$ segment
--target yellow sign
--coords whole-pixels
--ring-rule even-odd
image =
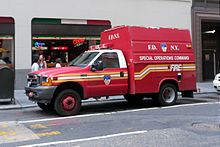
[[[8,50],[4,48],[0,48],[0,53],[3,52],[7,52]]]

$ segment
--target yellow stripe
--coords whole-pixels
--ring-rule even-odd
[[[65,82],[69,81],[68,82],[70,81],[72,82],[85,81],[97,81],[104,80],[103,77],[102,78],[98,78],[84,79],[69,79],[61,80],[53,81],[53,83],[58,83]],[[128,77],[113,77],[115,78],[111,78],[111,80],[117,80],[128,79]]]
[[[194,68],[190,68],[192,69],[183,69],[183,71],[196,71],[196,69]]]
[[[183,64],[183,66],[197,66],[194,64]]]
[[[111,72],[107,73],[89,73],[75,74],[62,74],[58,75],[58,77],[69,76],[81,76],[83,74],[87,74],[87,76],[91,76],[98,75],[96,76],[101,75],[111,75],[120,74],[120,72]],[[124,74],[127,74],[127,72],[124,72]]]
[[[184,69],[183,67],[182,71],[195,71],[196,69],[196,64],[183,64]],[[192,67],[193,65],[193,69]],[[188,67],[188,68],[187,69],[187,67]]]

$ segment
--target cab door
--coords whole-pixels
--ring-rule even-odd
[[[122,95],[127,93],[128,91],[128,79],[127,68],[122,68],[120,67],[119,58],[117,52],[106,52],[101,54],[99,58],[93,63],[96,64],[98,63],[101,64],[101,68],[91,71],[92,76],[87,83],[87,96],[90,97],[110,96],[111,95]]]

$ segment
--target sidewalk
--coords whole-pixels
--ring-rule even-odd
[[[4,102],[0,102],[0,110],[17,109],[33,107],[36,107],[37,105],[37,104],[32,102],[28,100],[27,96],[25,95],[25,91],[23,90],[15,90],[14,97],[15,95],[15,104],[14,104],[9,101]],[[214,93],[216,92],[214,88],[213,87],[212,82],[203,82],[201,83],[197,83],[197,87],[198,91],[197,93]],[[107,100],[118,99],[122,99],[122,96],[114,96],[112,97],[111,97]],[[94,99],[91,99],[83,101],[83,103],[86,102],[90,102],[95,101]]]

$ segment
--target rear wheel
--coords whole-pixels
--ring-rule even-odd
[[[80,110],[81,106],[81,98],[79,94],[76,91],[69,89],[65,90],[63,90],[63,91],[59,93],[54,102],[54,108],[57,113],[61,116],[66,116],[78,114]]]
[[[53,105],[49,103],[37,103],[37,104],[41,109],[45,111],[52,110],[53,110]]]
[[[124,97],[128,102],[130,104],[139,104],[143,101],[144,97],[143,96],[131,95],[124,95]]]
[[[178,96],[177,93],[177,89],[174,85],[167,83],[168,84],[164,84],[160,89],[159,96],[158,94],[157,100],[159,104],[163,106],[167,106],[175,104]]]

